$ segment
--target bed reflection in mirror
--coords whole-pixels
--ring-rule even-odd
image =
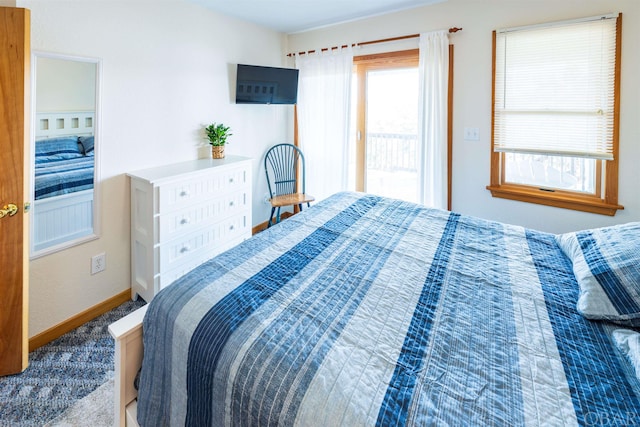
[[[96,139],[99,64],[98,60],[41,53],[36,53],[33,58],[34,70],[34,110],[33,128],[34,143],[31,251],[32,258],[48,254],[96,238],[95,198],[96,190]]]

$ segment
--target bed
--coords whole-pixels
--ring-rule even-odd
[[[35,173],[35,200],[39,200],[85,190],[93,189],[94,171],[94,158],[93,154],[86,155],[79,149],[81,137],[75,136],[36,140]],[[71,153],[61,147],[71,144],[75,145],[75,151]],[[38,154],[39,147],[49,153],[56,154]],[[57,148],[44,148],[55,144]]]
[[[242,425],[358,426],[363,425],[628,425],[640,423],[640,310],[639,223],[558,236],[385,198],[358,193],[339,193],[263,232],[203,264],[160,292],[148,305],[109,327],[116,341],[116,425],[180,425],[203,426]],[[138,389],[133,380],[141,365]]]
[[[93,139],[94,125],[94,112],[51,112],[36,114],[34,185],[33,251],[37,252],[67,241],[91,234],[93,229],[93,209],[95,154]]]

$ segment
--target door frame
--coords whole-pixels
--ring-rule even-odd
[[[367,71],[401,68],[419,67],[419,50],[415,49],[407,50],[367,55],[354,56],[354,71],[357,77],[356,134],[356,191],[365,191],[366,171],[366,147],[367,135],[366,133],[367,77]]]
[[[366,71],[373,70],[413,67],[419,66],[419,49],[406,50],[358,56],[354,56],[354,72],[357,77],[356,138],[356,191],[365,191],[366,151]],[[448,142],[448,156],[447,179],[448,192],[447,209],[451,211],[452,189],[453,122],[453,62],[454,45],[450,44],[449,49],[448,104],[447,112],[448,118],[447,138]]]

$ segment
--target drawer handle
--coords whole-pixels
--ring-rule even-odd
[[[234,182],[234,178],[229,178],[229,183],[233,183]]]
[[[189,251],[190,249],[191,248],[187,245],[183,246],[180,250],[180,253],[184,254],[185,253]]]
[[[230,225],[229,230],[234,230],[235,226],[234,228],[234,225]]]
[[[233,207],[234,205],[234,201],[230,201],[229,204],[230,207]]]
[[[189,223],[191,221],[187,218],[182,218],[180,222],[181,225],[185,225]]]
[[[182,190],[179,195],[181,196],[179,197],[185,197],[189,195],[189,191],[187,190]]]

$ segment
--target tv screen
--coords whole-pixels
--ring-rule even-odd
[[[298,73],[298,69],[258,66],[238,64],[237,69],[236,94],[236,104],[295,104],[297,101]]]

